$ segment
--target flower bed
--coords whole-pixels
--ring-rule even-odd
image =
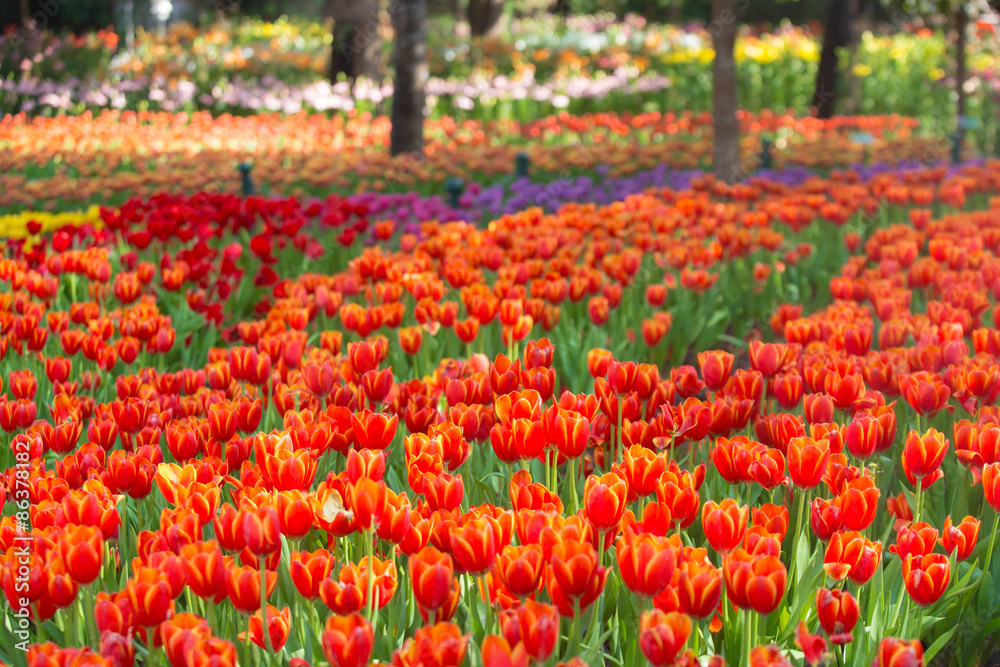
[[[551,214],[532,207],[480,225],[431,221],[406,234],[348,200],[163,194],[100,210],[100,219],[7,241],[0,278],[9,288],[0,299],[4,492],[0,576],[14,635],[0,649],[9,664],[27,651],[27,664],[206,664],[457,665],[650,663],[658,665],[922,664],[947,649],[959,664],[973,664],[996,625],[994,560],[1000,473],[996,444],[1000,341],[996,314],[999,164],[843,173],[796,183],[765,179],[728,187],[702,175],[605,205],[570,204]]]

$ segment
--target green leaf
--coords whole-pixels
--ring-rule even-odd
[[[743,340],[727,334],[723,334],[717,337],[720,342],[727,342],[735,347],[742,348],[747,348],[747,343]]]
[[[957,624],[942,635],[925,651],[924,657],[925,663],[930,663],[934,657],[941,649],[945,647],[958,628]]]
[[[796,589],[798,589],[798,584],[802,579],[803,574],[807,571],[809,564],[811,554],[810,541],[808,538],[808,533],[805,533],[805,539],[800,535],[797,540],[795,557]]]

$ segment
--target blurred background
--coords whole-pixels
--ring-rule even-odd
[[[783,162],[822,165],[829,150],[796,150],[791,137],[804,137],[809,125],[770,124],[769,117],[850,119],[823,126],[829,140],[861,162],[872,157],[868,145],[878,140],[879,159],[893,159],[899,148],[892,142],[916,134],[938,141],[933,160],[1000,154],[997,114],[1000,97],[1000,40],[996,7],[983,0],[308,0],[8,0],[0,8],[0,110],[36,118],[114,112],[206,113],[212,117],[317,114],[330,118],[390,117],[392,130],[365,141],[393,153],[424,153],[425,120],[440,122],[435,131],[449,138],[468,121],[470,134],[505,144],[538,144],[536,130],[521,125],[563,113],[558,127],[608,125],[587,114],[613,114],[623,136],[640,145],[682,130],[710,147],[690,151],[690,166],[682,154],[671,166],[712,167],[726,181],[747,175],[737,164],[748,152],[757,155],[772,145],[784,150]],[[660,114],[667,127],[639,133],[643,114]],[[252,152],[255,136],[243,135],[239,149]],[[596,156],[582,156],[587,169],[602,161]],[[675,114],[682,122],[677,125],[663,114]]]

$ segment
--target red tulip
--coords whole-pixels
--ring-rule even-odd
[[[948,555],[957,550],[956,560],[960,562],[969,558],[975,548],[978,538],[981,522],[973,516],[967,516],[957,525],[953,525],[950,514],[946,519],[942,533],[941,543]]]
[[[618,525],[624,513],[628,496],[628,487],[626,482],[615,473],[611,472],[599,477],[591,475],[585,483],[584,500],[587,520],[599,531],[605,531]]]
[[[369,622],[359,614],[355,613],[348,616],[331,616],[326,622],[322,636],[323,652],[332,667],[365,667],[371,655],[374,643],[373,631]]]
[[[911,430],[907,437],[904,445],[902,458],[903,470],[911,484],[915,485],[919,482],[924,491],[945,475],[940,468],[949,447],[949,442],[941,433],[932,428],[927,430],[923,436],[919,436],[916,431]]]
[[[721,504],[717,504],[713,501],[706,502],[702,509],[702,523],[706,538],[714,549],[721,554],[728,554],[737,549],[742,542],[746,529],[749,512],[747,506],[740,506],[733,500],[728,498],[723,500]]]
[[[849,643],[854,640],[851,633],[857,622],[860,615],[859,605],[854,597],[847,591],[834,589],[832,590],[820,587],[817,592],[816,601],[817,614],[822,628],[830,637],[831,644],[840,645]]]
[[[770,614],[778,607],[784,595],[787,583],[787,570],[778,557],[771,555],[753,555],[743,549],[739,549],[724,558],[723,567],[726,583],[727,597],[738,607],[753,610],[762,615]]]
[[[619,538],[617,544],[617,558],[622,581],[629,590],[641,596],[652,598],[660,594],[670,583],[676,567],[676,556],[674,548],[667,539],[647,534],[628,534]]]
[[[684,614],[676,612],[665,613],[659,610],[644,611],[640,619],[639,638],[639,646],[649,662],[655,667],[664,667],[675,664],[674,661],[689,638],[693,629],[693,624],[690,618]]]
[[[824,558],[824,571],[837,582],[849,577],[858,585],[863,584],[870,580],[881,561],[882,551],[882,542],[872,542],[858,532],[852,531],[834,533],[829,541]]]
[[[918,605],[927,606],[937,601],[944,593],[947,588],[950,577],[950,564],[947,556],[933,553],[921,556],[911,554],[907,556],[903,563],[902,574],[907,592]]]

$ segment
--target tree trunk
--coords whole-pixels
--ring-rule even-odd
[[[32,19],[30,7],[29,0],[20,0],[20,11],[22,19],[22,23],[27,26]]]
[[[362,76],[380,81],[380,73],[379,0],[327,0],[327,14],[334,20],[330,64],[330,81],[335,82],[339,74],[343,74],[353,81]]]
[[[553,4],[551,9],[551,13],[557,14],[566,15],[570,13],[569,0],[556,0]]]
[[[423,153],[424,145],[423,131],[425,98],[424,88],[428,75],[426,56],[426,0],[394,0],[391,14],[395,35],[393,54],[395,74],[391,116],[390,151],[392,155],[407,153]]]
[[[959,5],[955,15],[956,41],[956,91],[957,97],[954,157],[957,162],[961,157],[961,146],[966,124],[965,120],[967,96],[965,89],[965,85],[967,78],[967,38],[969,17],[964,3]]]
[[[683,22],[683,0],[670,0],[668,8],[668,21],[672,24],[676,25]]]
[[[472,36],[484,36],[496,29],[499,24],[499,20],[502,14],[503,4],[502,0],[469,0],[467,10],[467,16]]]
[[[863,15],[866,10],[867,0],[831,0],[825,28],[823,43],[812,102],[817,118],[829,118],[835,113],[837,100],[840,95],[840,61],[838,49],[849,49],[853,52],[863,30]]]
[[[738,23],[738,0],[712,0],[712,21],[708,28],[712,35],[715,54],[713,68],[714,161],[714,171],[717,178],[731,184],[740,178],[739,124],[737,118],[737,85],[734,55],[735,41]]]
[[[839,57],[837,50],[847,46],[850,38],[850,23],[851,0],[831,0],[828,12],[812,102],[817,118],[829,118],[833,115],[838,92],[839,70]]]

